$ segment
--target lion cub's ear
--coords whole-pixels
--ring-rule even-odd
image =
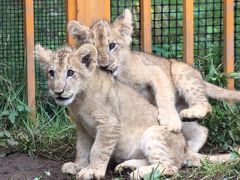
[[[126,9],[125,9],[124,13],[122,15],[118,16],[116,20],[112,23],[114,29],[115,27],[121,34],[125,39],[126,40],[128,44],[130,44],[132,40],[132,36],[131,38],[133,32],[132,19],[132,14],[130,10]]]
[[[51,57],[52,51],[48,49],[43,48],[40,44],[37,44],[35,47],[35,55],[37,59],[38,60],[41,67],[41,68],[45,70],[47,67],[47,66],[49,63]]]
[[[94,45],[89,44],[85,44],[81,46],[75,53],[76,57],[77,55],[80,60],[80,63],[87,67],[90,71],[94,69],[96,67],[97,57],[98,53],[97,50]]]
[[[78,41],[79,44],[81,44],[85,43],[88,38],[88,36],[90,32],[90,28],[82,24],[77,21],[70,21],[68,24],[68,31],[71,36]]]

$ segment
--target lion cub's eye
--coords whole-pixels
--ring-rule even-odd
[[[75,72],[72,70],[68,70],[67,73],[68,78],[69,77],[73,76]]]
[[[54,71],[53,70],[49,70],[48,72],[51,77],[54,77]]]
[[[114,43],[110,43],[109,46],[109,50],[113,50],[116,46],[116,44]]]

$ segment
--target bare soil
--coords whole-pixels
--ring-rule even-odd
[[[16,154],[11,154],[0,158],[0,180],[9,180],[7,179],[14,180],[71,180],[75,179],[75,176],[68,175],[61,173],[61,167],[64,163],[73,160],[68,158],[64,160],[53,160],[41,157],[31,157],[25,154],[19,153],[14,153]],[[105,179],[108,180],[121,176],[122,179],[129,179],[129,176],[130,170],[126,169],[122,174],[116,174],[113,170],[116,164],[112,162],[110,162]],[[182,171],[187,177],[191,170],[191,169],[187,168]],[[208,146],[203,147],[203,152],[209,152],[210,147]],[[212,148],[210,149],[215,153],[221,150]]]
[[[74,180],[76,176],[63,174],[61,171],[61,166],[66,162],[71,161],[70,159],[62,161],[58,160],[51,160],[46,158],[40,157],[31,157],[25,154],[20,153],[16,153],[14,154],[8,155],[1,158],[0,159],[0,180],[35,180],[49,180]],[[117,174],[113,173],[113,170],[116,164],[110,163],[109,168],[108,166],[107,174],[105,178],[107,180],[109,180],[119,176],[119,174]],[[129,171],[125,171],[127,172],[122,174],[122,178],[126,177],[127,180],[128,178],[127,173],[128,175]]]
[[[34,178],[38,178],[42,180],[68,180],[72,179],[72,177],[61,173],[61,167],[64,162],[62,161],[55,161],[39,157],[30,157],[25,154],[16,153],[16,154],[9,155],[4,157],[0,158],[0,180],[9,180],[7,179],[16,180],[33,180]]]

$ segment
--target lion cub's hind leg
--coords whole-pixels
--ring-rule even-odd
[[[164,175],[172,175],[176,174],[181,165],[184,160],[185,155],[184,151],[185,143],[184,137],[180,133],[176,134],[171,132],[166,129],[166,127],[160,126],[153,126],[149,128],[144,132],[144,133],[141,140],[141,148],[144,154],[149,165],[140,167],[138,168],[133,172],[132,171],[131,177],[138,178],[142,177],[146,174],[150,173],[154,170],[158,170]]]
[[[190,149],[187,149],[187,155],[188,157],[187,166],[194,166],[196,167],[201,166],[202,163],[201,162],[207,159],[208,160],[213,163],[219,163],[230,162],[235,159],[233,158],[231,153],[223,154],[207,155],[202,154],[198,153],[195,152]],[[238,157],[237,159],[239,159]],[[238,152],[239,154],[239,151]]]
[[[187,147],[195,152],[197,152],[202,148],[206,141],[208,136],[208,129],[205,127],[195,122],[183,122],[182,131],[183,134],[187,142]]]
[[[212,111],[212,108],[208,101],[205,91],[205,87],[201,74],[196,70],[190,66],[184,63],[172,60],[171,73],[172,71],[172,77],[174,84],[178,91],[180,95],[180,96],[184,97],[185,101],[188,103],[189,107],[188,109],[184,109],[180,112],[180,116],[183,118],[199,118],[197,119],[203,118],[210,112]]]

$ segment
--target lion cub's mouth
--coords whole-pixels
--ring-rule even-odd
[[[73,96],[73,94],[68,97],[64,97],[60,96],[56,98],[57,100],[61,101],[65,101],[71,99]]]

